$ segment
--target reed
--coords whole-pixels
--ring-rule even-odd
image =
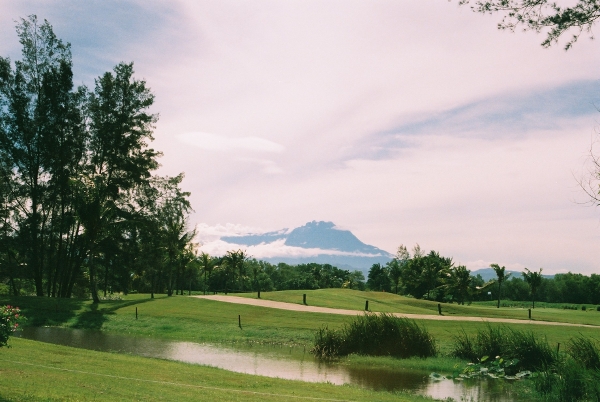
[[[324,327],[316,332],[314,346],[310,351],[319,358],[333,358],[354,353],[362,355],[379,356],[391,356],[401,358],[406,358],[415,356],[422,357],[429,357],[437,355],[437,348],[435,340],[424,327],[419,326],[414,320],[395,317],[390,314],[380,314],[367,313],[359,316],[339,330],[330,330]]]
[[[492,357],[500,356],[505,359],[518,359],[516,369],[525,370],[535,370],[542,369],[555,363],[557,356],[550,347],[546,339],[538,337],[531,331],[523,331],[503,326],[493,326],[488,324],[484,329],[480,329],[474,336],[469,336],[464,330],[454,337],[452,356],[476,362],[485,356]]]

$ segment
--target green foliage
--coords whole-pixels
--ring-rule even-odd
[[[3,347],[8,346],[8,340],[12,333],[16,331],[19,325],[25,318],[23,317],[19,308],[8,305],[4,306],[0,306],[0,348]]]
[[[388,269],[377,262],[376,264],[373,264],[369,271],[368,275],[367,286],[370,290],[375,291],[382,291],[391,292],[391,284],[390,279],[388,275]]]
[[[389,314],[379,314],[367,313],[357,317],[351,322],[339,330],[331,330],[326,327],[316,331],[314,347],[310,351],[319,358],[333,358],[354,353],[363,355],[378,356],[391,356],[401,358],[406,358],[414,356],[423,357],[435,356],[437,352],[436,342],[424,327],[419,326],[415,321],[404,318],[399,318]]]
[[[507,29],[513,31],[521,27],[525,30],[532,30],[536,32],[547,31],[546,39],[542,43],[543,47],[548,47],[557,42],[563,34],[574,31],[573,36],[566,42],[565,49],[569,49],[584,31],[592,35],[592,27],[600,16],[600,0],[578,0],[567,6],[547,0],[476,0],[472,9],[477,12],[484,13],[500,13],[504,15],[498,26],[499,29]],[[460,0],[459,4],[468,4],[472,0]]]
[[[552,350],[546,340],[542,340],[531,331],[523,331],[503,326],[494,326],[487,324],[485,329],[478,330],[474,338],[463,330],[458,334],[454,336],[454,344],[451,354],[456,357],[463,358],[475,363],[483,356],[500,356],[506,360],[517,360],[516,368],[520,370],[538,370],[549,366],[556,362],[556,355]]]
[[[595,370],[600,370],[600,352],[595,342],[588,338],[580,335],[580,336],[570,339],[567,345],[567,351],[569,355],[586,369]]]
[[[190,210],[189,194],[178,189],[184,175],[163,178],[151,175],[158,167],[159,152],[148,147],[158,115],[148,113],[155,99],[145,82],[134,77],[133,64],[120,63],[96,79],[93,91],[83,86],[74,90],[70,44],[58,40],[47,20],[42,23],[33,15],[18,22],[17,32],[22,48],[22,58],[12,65],[9,59],[0,59],[0,281],[9,283],[12,295],[34,291],[37,296],[67,297],[90,294],[95,302],[99,302],[98,290],[127,292],[135,285],[138,291],[183,291],[184,278],[188,283],[194,278],[189,268],[192,233],[185,230],[185,220]]]

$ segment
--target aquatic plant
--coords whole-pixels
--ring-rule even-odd
[[[437,355],[437,347],[434,339],[425,328],[420,326],[413,320],[396,317],[390,314],[381,314],[367,313],[359,316],[339,330],[331,330],[325,327],[316,332],[314,346],[310,351],[319,358],[333,358],[348,355],[352,353],[375,356],[390,356],[405,358],[416,356],[421,357],[428,357]]]

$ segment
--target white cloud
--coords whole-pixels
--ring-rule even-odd
[[[177,135],[177,137],[180,141],[194,146],[207,151],[235,151],[240,150],[245,151],[279,153],[286,149],[280,144],[262,138],[254,137],[241,137],[233,138],[210,133],[198,132],[189,132]]]
[[[217,240],[205,243],[200,246],[200,252],[205,252],[211,255],[222,256],[228,251],[240,249],[245,250],[247,254],[254,258],[261,259],[279,257],[290,257],[294,258],[301,257],[315,257],[319,255],[351,256],[360,257],[373,257],[373,254],[354,252],[347,252],[336,250],[329,250],[317,248],[305,248],[289,246],[285,245],[285,239],[281,239],[270,243],[263,243],[253,246],[247,246],[232,244],[221,240]]]

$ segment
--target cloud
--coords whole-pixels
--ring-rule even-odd
[[[518,141],[534,133],[546,133],[572,127],[574,120],[584,117],[597,115],[600,102],[600,83],[596,80],[584,80],[527,91],[516,90],[465,103],[441,112],[428,113],[424,116],[404,117],[404,123],[383,131],[371,134],[356,143],[348,158],[384,159],[396,157],[400,151],[416,147],[428,136],[468,137],[489,140],[510,139]]]
[[[204,150],[211,151],[219,151],[223,152],[240,150],[244,151],[278,153],[282,152],[285,148],[281,145],[272,141],[256,137],[241,137],[233,138],[210,133],[198,132],[190,132],[177,135],[177,138],[184,143],[192,145]]]
[[[278,257],[283,258],[315,257],[321,255],[349,256],[358,257],[367,257],[382,256],[379,254],[372,254],[356,252],[347,252],[336,250],[329,250],[317,248],[305,248],[289,246],[285,245],[285,239],[281,239],[270,243],[264,243],[254,246],[246,246],[228,243],[221,240],[217,240],[205,243],[200,246],[200,252],[205,252],[211,255],[218,256],[222,256],[228,251],[242,249],[246,251],[251,257],[259,259],[272,258]]]
[[[196,240],[202,244],[216,241],[222,237],[231,236],[240,236],[257,233],[264,233],[263,229],[237,224],[229,223],[223,224],[209,225],[205,223],[200,223],[195,226],[196,234]]]

